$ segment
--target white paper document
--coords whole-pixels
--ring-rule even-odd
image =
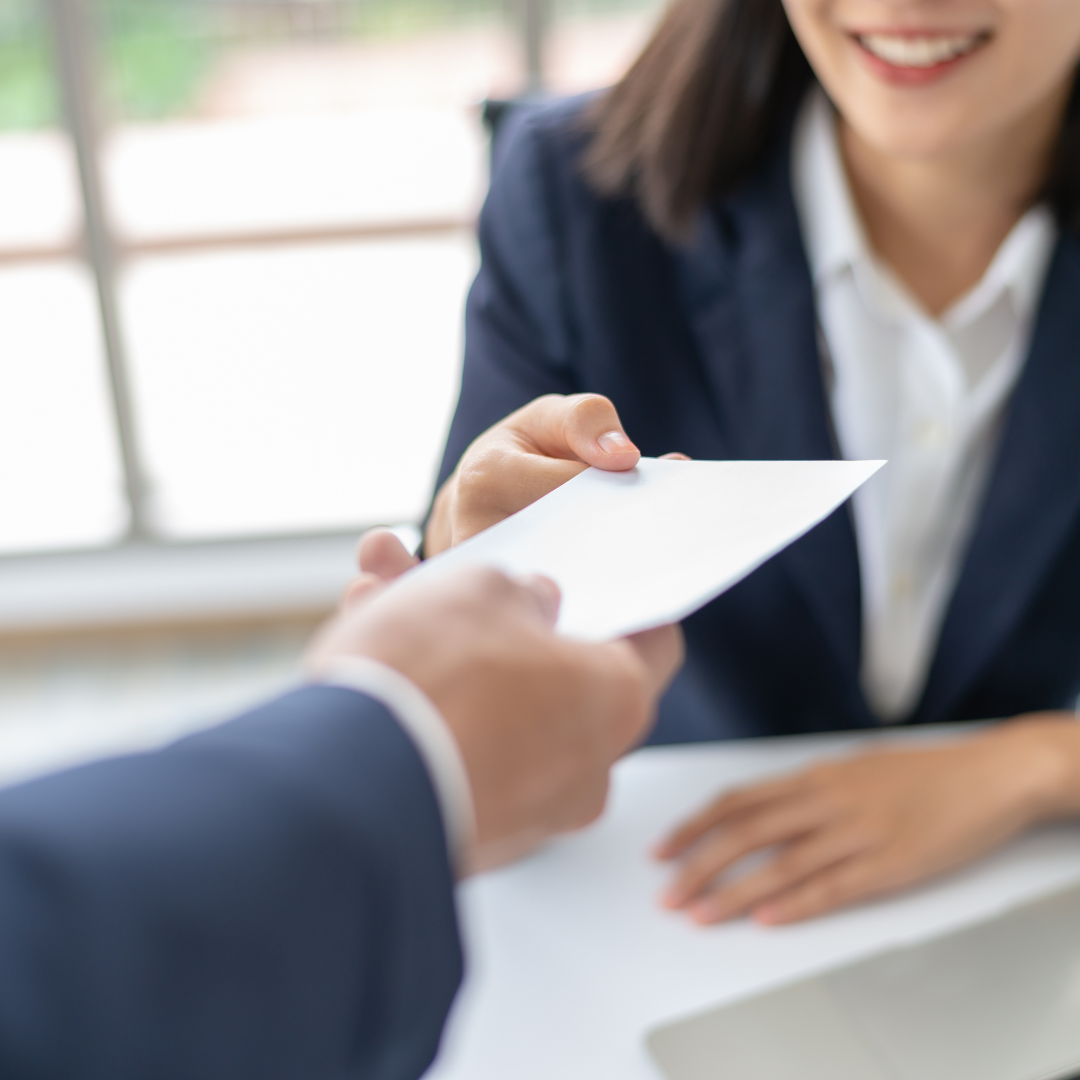
[[[704,929],[683,914],[661,909],[657,897],[674,870],[648,857],[651,844],[719,793],[863,749],[957,736],[961,731],[907,730],[893,732],[774,738],[642,750],[616,766],[608,809],[597,826],[556,841],[527,860],[497,872],[472,877],[458,890],[469,972],[443,1044],[441,1060],[426,1080],[663,1080],[646,1053],[645,1036],[654,1027],[805,978],[897,946],[924,941],[980,921],[1080,880],[1080,825],[1070,823],[1033,832],[974,865],[913,890],[804,923],[768,929],[745,919]]]
[[[668,461],[644,458],[632,472],[612,473],[591,468],[537,502],[464,543],[425,562],[413,574],[436,574],[464,566],[494,566],[512,575],[544,574],[559,584],[563,595],[558,630],[567,636],[588,640],[607,640],[681,620],[708,603],[828,516],[885,463],[880,461]]]

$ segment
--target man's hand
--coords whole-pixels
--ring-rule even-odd
[[[501,521],[556,489],[590,466],[611,471],[624,471],[634,468],[642,455],[625,433],[613,404],[606,398],[592,393],[568,396],[548,395],[535,400],[480,435],[464,454],[455,471],[438,493],[424,543],[428,554],[436,554]]]
[[[388,664],[412,680],[438,707],[460,747],[472,789],[478,828],[477,844],[470,856],[470,870],[492,867],[524,853],[551,835],[588,824],[603,810],[611,765],[642,738],[653,720],[657,700],[682,661],[682,637],[677,628],[669,627],[605,645],[569,642],[553,634],[560,598],[554,583],[540,577],[516,582],[493,570],[468,570],[435,582],[404,580],[389,588],[374,568],[393,578],[414,561],[389,534],[379,532],[361,546],[361,576],[352,584],[339,614],[319,635],[308,658],[316,673],[338,656],[366,656]]]
[[[1080,725],[1071,714],[1041,714],[1008,723],[974,737],[939,747],[871,752],[810,768],[797,775],[725,794],[675,831],[655,852],[660,859],[683,859],[677,875],[662,900],[667,907],[685,908],[698,923],[714,923],[748,913],[765,925],[794,922],[919,882],[968,862],[1040,820],[1080,813]],[[722,876],[745,856],[775,848],[765,866],[725,882]]]

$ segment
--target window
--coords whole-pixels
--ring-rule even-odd
[[[479,118],[480,100],[545,87],[560,94],[600,86],[618,76],[643,39],[659,7],[653,0],[0,0],[0,535],[0,553],[124,545],[130,539],[162,545],[230,538],[345,532],[378,523],[417,522],[425,507],[457,391],[464,295],[478,262],[472,228],[486,182],[487,150]]]
[[[0,222],[0,495],[0,549],[26,549],[107,543],[123,536],[129,516],[121,493],[122,469],[110,408],[108,381],[93,277],[78,249],[84,223],[72,140],[60,129],[58,84],[52,67],[49,28],[40,5],[6,0],[0,4]]]

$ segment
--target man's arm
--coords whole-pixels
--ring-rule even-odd
[[[498,865],[562,831],[593,821],[603,807],[611,764],[644,734],[660,694],[681,658],[681,641],[673,628],[606,645],[573,644],[554,635],[558,590],[543,579],[517,583],[494,571],[470,570],[436,581],[385,585],[378,574],[363,574],[310,652],[309,665],[317,678],[351,657],[391,669],[410,683],[441,734],[432,740],[414,715],[408,730],[374,697],[339,687],[309,688],[164,751],[101,763],[0,793],[0,1075],[41,1080],[249,1079],[254,1080],[414,1080],[430,1063],[462,969],[452,898],[452,854],[464,868]],[[454,786],[436,744],[448,737],[466,795],[465,831],[451,854],[438,798],[451,816]],[[412,560],[384,538],[374,544],[400,571]]]
[[[350,1076],[403,1080],[419,1076],[433,1059],[442,1025],[462,973],[452,896],[453,876],[438,806],[425,768],[408,736],[383,706],[348,689],[309,688],[161,752],[101,763],[0,793],[0,1076],[119,1079],[252,1077],[306,1080]]]

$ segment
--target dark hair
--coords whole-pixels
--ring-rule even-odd
[[[634,197],[653,229],[675,242],[686,238],[698,213],[709,199],[733,192],[763,160],[815,76],[792,30],[780,0],[673,0],[648,44],[623,79],[594,103],[586,119],[592,133],[583,161],[586,176],[600,194]],[[1063,226],[1080,232],[1080,79],[1074,87],[1042,197],[1049,202]]]

